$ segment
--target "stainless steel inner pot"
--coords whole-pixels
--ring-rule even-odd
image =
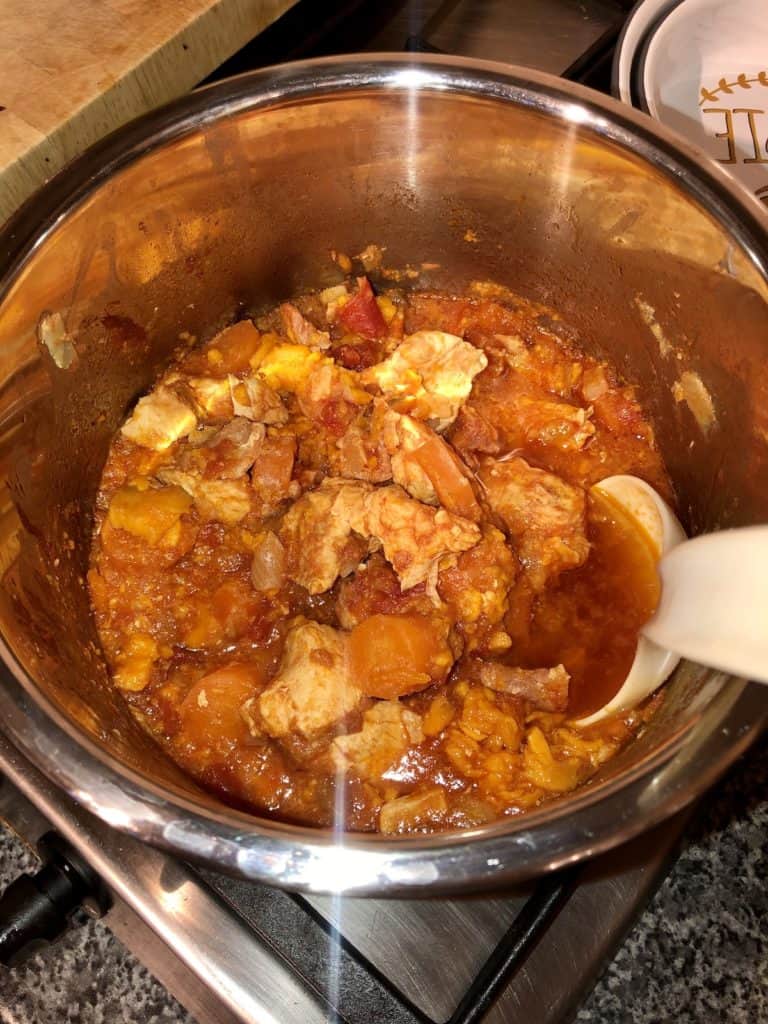
[[[674,674],[662,709],[644,734],[584,790],[535,812],[458,834],[402,839],[338,835],[247,816],[223,806],[184,777],[139,729],[108,682],[89,610],[85,583],[93,498],[111,435],[135,397],[148,386],[183,332],[205,337],[243,308],[254,310],[334,279],[329,250],[357,253],[372,241],[384,246],[388,266],[439,264],[414,283],[458,288],[472,279],[493,279],[558,310],[591,350],[608,356],[641,390],[677,489],[682,517],[691,532],[768,520],[768,238],[757,208],[697,153],[650,120],[591,91],[524,69],[466,60],[399,55],[329,59],[273,68],[217,84],[163,108],[113,134],[47,184],[0,234],[0,464],[2,468],[0,624],[4,665],[0,682],[0,723],[20,749],[76,799],[113,826],[220,869],[294,888],[359,892],[429,892],[513,883],[609,847],[650,826],[701,793],[754,737],[765,715],[757,687],[684,663]]]

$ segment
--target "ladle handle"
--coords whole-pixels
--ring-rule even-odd
[[[727,530],[701,536],[680,544],[667,553],[659,563],[662,586],[659,607],[642,632],[658,645],[701,664],[768,684],[768,525]]]

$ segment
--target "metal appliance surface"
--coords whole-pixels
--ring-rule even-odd
[[[292,896],[278,889],[193,869],[118,832],[76,806],[0,735],[0,818],[31,846],[52,826],[98,869],[114,900],[104,921],[201,1024],[305,1024],[336,1019],[349,1024],[369,1024],[373,1020],[396,1024],[468,1024],[473,1021],[498,1024],[517,1019],[556,1024],[568,1019],[663,874],[688,816],[686,811],[601,859],[521,891],[455,900],[390,900]]]
[[[199,337],[244,307],[262,307],[307,285],[331,281],[330,246],[354,253],[376,238],[393,267],[441,260],[421,281],[448,288],[478,277],[500,281],[552,307],[598,351],[611,357],[643,391],[690,532],[765,519],[768,514],[768,455],[759,421],[768,373],[763,357],[768,329],[767,240],[751,206],[716,169],[703,168],[698,154],[634,111],[554,78],[495,64],[424,55],[417,61],[392,55],[340,58],[275,68],[208,87],[119,131],[56,178],[8,226],[0,239],[0,463],[5,469],[0,620],[5,668],[0,695],[3,728],[25,754],[89,809],[120,829],[222,870],[299,889],[358,893],[486,888],[509,884],[604,850],[651,826],[689,802],[744,748],[759,727],[763,707],[745,683],[684,663],[669,683],[665,702],[642,736],[570,799],[463,833],[405,839],[329,833],[255,818],[224,807],[182,775],[137,726],[108,680],[90,618],[85,581],[92,502],[110,435],[134,397],[145,388],[183,331]]]

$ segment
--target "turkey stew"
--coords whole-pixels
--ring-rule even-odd
[[[639,630],[655,608],[660,588],[651,545],[591,485],[615,473],[637,474],[669,499],[670,483],[638,399],[612,367],[588,355],[556,313],[483,282],[460,294],[388,289],[376,294],[364,276],[282,304],[270,313],[226,328],[204,344],[184,337],[174,362],[136,406],[113,441],[101,481],[89,579],[94,614],[112,676],[137,718],[179,765],[231,805],[288,821],[397,834],[463,828],[523,812],[583,784],[643,726],[664,694],[634,710],[582,728],[576,722],[617,692],[633,659]]]

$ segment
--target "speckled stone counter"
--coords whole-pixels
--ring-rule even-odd
[[[703,802],[677,863],[576,1017],[579,1024],[766,1024],[768,1015],[768,740],[766,736]],[[0,1024],[195,1024],[192,1018],[100,922],[86,920],[55,947],[47,949],[13,971],[0,970]],[[24,847],[6,833],[0,833],[0,888],[34,862]]]

